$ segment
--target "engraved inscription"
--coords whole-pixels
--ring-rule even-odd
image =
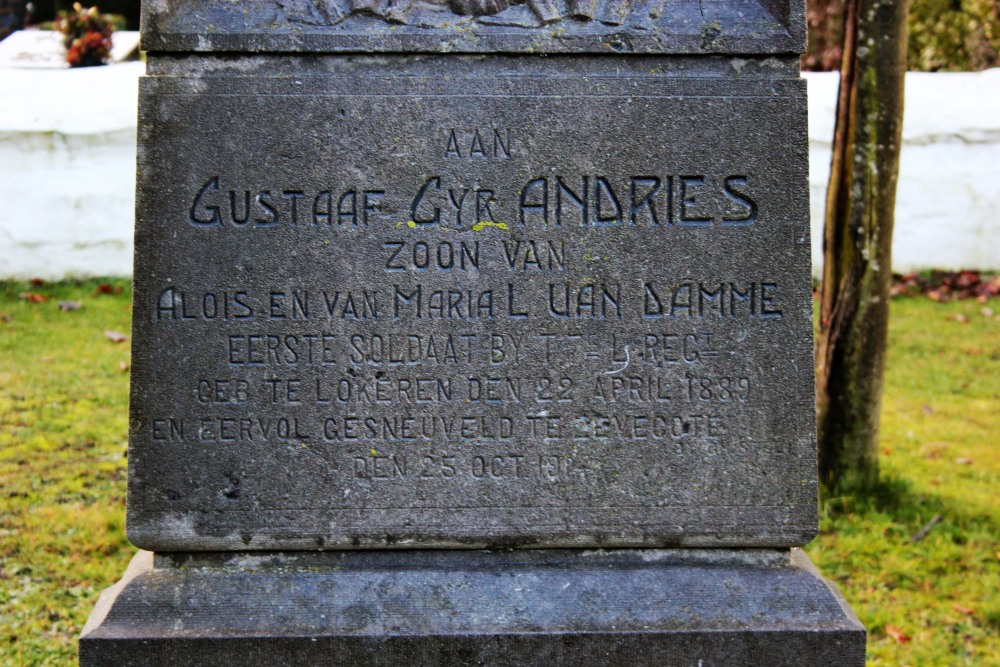
[[[337,225],[366,226],[378,210],[380,199],[385,196],[385,191],[377,189],[350,189],[338,192],[329,190],[307,191],[297,189],[223,190],[218,175],[206,181],[194,197],[190,207],[189,222],[196,226],[224,226],[268,228],[280,225]]]
[[[270,229],[287,226],[334,230],[369,226],[383,217],[388,198],[405,198],[409,203],[409,227],[480,231],[486,227],[539,226],[567,226],[625,228],[645,225],[662,228],[739,227],[754,225],[759,213],[759,204],[753,193],[752,177],[745,175],[703,175],[633,176],[624,180],[601,175],[539,177],[528,181],[515,191],[484,183],[471,187],[445,175],[431,176],[409,190],[392,191],[389,186],[355,187],[342,190],[283,188],[224,189],[220,176],[209,177],[192,197],[187,218],[190,224],[202,228]],[[468,154],[449,147],[445,154],[469,158],[485,153],[477,130]],[[511,157],[496,130],[494,156]]]
[[[470,159],[478,158],[509,159],[513,148],[513,142],[512,131],[508,128],[503,129],[491,128],[487,129],[473,128],[450,128],[444,153],[445,158]]]
[[[422,271],[431,270],[450,271],[454,269],[478,271],[480,258],[480,243],[476,241],[471,243],[444,241],[429,244],[425,241],[409,242],[405,240],[387,241],[383,244],[387,257],[384,270],[391,272],[402,271]]]
[[[137,380],[153,390],[136,396],[131,435],[145,484],[134,488],[135,527],[160,515],[208,535],[222,518],[245,525],[252,538],[199,536],[206,545],[283,549],[320,534],[336,547],[385,546],[385,535],[433,535],[448,544],[489,545],[493,537],[528,536],[542,546],[566,545],[561,536],[586,534],[591,546],[717,545],[712,512],[743,511],[748,526],[767,526],[766,545],[782,544],[792,516],[809,500],[810,442],[785,436],[784,423],[810,424],[808,350],[810,285],[791,269],[807,265],[808,238],[796,226],[808,213],[780,185],[788,169],[771,161],[784,140],[786,115],[773,115],[773,96],[753,77],[739,77],[743,97],[714,95],[720,84],[709,77],[609,76],[559,82],[558,95],[535,94],[539,82],[522,75],[457,92],[414,73],[373,77],[359,93],[340,73],[255,82],[248,95],[231,95],[249,82],[223,74],[207,83],[214,96],[160,93],[157,114],[224,114],[233,120],[234,141],[208,144],[209,134],[166,133],[143,160],[183,160],[186,168],[143,187],[137,249],[149,270],[136,282],[136,339],[145,341],[132,361]],[[454,18],[449,6],[418,3],[399,11]],[[497,20],[532,13],[532,5],[518,2],[498,12]],[[262,137],[269,147],[251,161],[242,149]],[[751,471],[760,484],[731,484],[735,470]],[[301,11],[333,12],[336,2],[310,2]],[[739,110],[746,121],[726,122],[725,110]],[[387,123],[386,99],[402,111]],[[280,108],[286,123],[272,122],[269,110]],[[686,122],[708,109],[705,122]]]
[[[732,280],[728,281],[625,284],[616,282],[578,283],[557,280],[533,286],[511,281],[498,285],[498,289],[437,289],[422,282],[396,283],[382,289],[326,290],[317,289],[277,290],[255,293],[248,288],[231,292],[203,293],[172,287],[162,289],[154,311],[156,321],[214,321],[263,319],[267,321],[363,321],[391,318],[395,320],[538,319],[572,320],[577,319],[619,320],[626,318],[685,320],[742,319],[782,319],[783,298],[780,284],[770,281]],[[406,242],[385,242],[385,271],[422,273],[434,267],[429,258],[434,253],[428,243],[414,243],[414,258],[400,258]],[[448,249],[467,257],[466,269],[479,272],[478,244]],[[289,348],[301,345],[296,338],[282,344],[278,335],[270,333],[268,345]],[[445,272],[462,266],[462,260],[449,253],[449,269],[437,265],[436,270]]]

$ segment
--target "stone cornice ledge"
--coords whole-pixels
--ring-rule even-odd
[[[150,0],[143,3],[142,41],[144,50],[156,52],[221,52],[542,53],[733,54],[749,55],[796,54],[803,50],[805,37],[804,8],[799,0],[250,0],[237,3],[220,0]]]

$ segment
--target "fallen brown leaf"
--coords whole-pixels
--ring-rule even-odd
[[[911,638],[900,630],[891,625],[886,625],[885,627],[886,633],[896,641],[902,643],[910,642]]]
[[[95,289],[92,296],[96,296],[102,294],[119,294],[123,289],[119,286],[120,287],[113,286],[109,284],[99,284]]]
[[[47,301],[47,297],[37,293],[31,292],[24,292],[19,294],[20,298],[27,301],[31,303],[42,303]]]
[[[968,288],[974,286],[980,282],[980,275],[978,271],[964,270],[966,271],[960,271],[954,281],[955,285],[960,288]]]
[[[956,458],[955,463],[962,465],[971,465],[974,461],[970,458]]]
[[[929,459],[936,459],[941,457],[945,452],[949,445],[949,443],[943,442],[932,442],[924,445],[921,449],[921,453]]]
[[[970,608],[961,605],[955,602],[952,606],[954,610],[962,614],[970,616],[974,614],[974,610]]]
[[[115,343],[119,343],[123,342],[127,340],[127,336],[119,332],[112,330],[107,330],[103,333],[108,339]]]
[[[62,301],[58,302],[59,309],[65,312],[74,311],[80,309],[83,305],[81,301]]]
[[[957,313],[949,317],[949,319],[952,319],[960,323],[968,323],[970,319],[966,315],[961,313]]]
[[[34,286],[40,286],[45,284],[47,280],[40,278],[36,278],[29,279],[29,283]]]
[[[949,295],[942,290],[938,289],[927,292],[927,297],[936,302],[945,302],[949,300]]]
[[[889,293],[893,296],[906,296],[922,294],[935,301],[946,302],[952,299],[975,299],[984,305],[990,296],[1000,296],[1000,274],[987,279],[978,271],[965,270],[956,272],[935,270],[929,275],[914,273],[903,275],[896,274],[892,275],[893,283]]]

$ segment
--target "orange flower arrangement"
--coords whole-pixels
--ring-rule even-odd
[[[106,64],[112,48],[111,36],[113,31],[113,24],[109,17],[100,14],[97,7],[83,8],[80,3],[74,3],[73,11],[62,14],[57,23],[57,28],[64,36],[63,42],[67,50],[67,61],[71,67],[86,67]]]

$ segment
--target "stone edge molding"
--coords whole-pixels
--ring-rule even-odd
[[[812,666],[862,664],[865,651],[865,630],[841,596],[798,550],[732,550],[727,553],[693,550],[544,550],[468,552],[329,552],[295,555],[183,554],[157,555],[139,551],[121,582],[104,592],[80,639],[80,665],[222,665],[266,658],[274,664],[411,664],[572,665],[585,655],[590,665],[655,665],[737,664],[800,665],[805,655]]]
[[[143,3],[142,42],[144,51],[227,52],[324,52],[582,53],[737,54],[753,55],[802,53],[805,45],[805,12],[802,0],[249,0],[237,3],[220,0],[150,0]]]

